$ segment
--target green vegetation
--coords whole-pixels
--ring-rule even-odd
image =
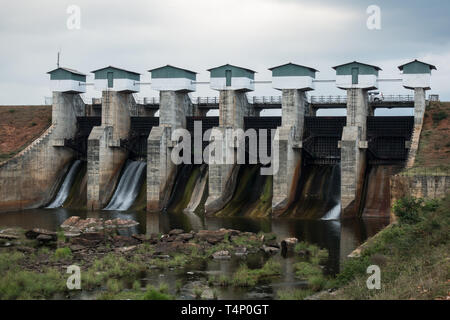
[[[20,270],[20,263],[24,261],[25,257],[23,253],[16,252],[12,253],[2,253],[0,256],[0,271],[2,275],[0,278],[0,300],[15,299],[43,299],[52,297],[56,293],[65,291],[65,283],[66,282],[61,273],[54,269],[49,268],[45,269],[42,273]]]
[[[450,287],[448,280],[450,276],[449,243],[450,209],[450,195],[438,202],[434,201],[426,201],[422,199],[407,198],[399,200],[394,207],[395,212],[399,215],[399,223],[391,225],[367,242],[363,249],[360,257],[347,260],[336,280],[336,285],[343,287],[332,295],[327,295],[323,298],[352,299],[437,299],[447,297]],[[370,264],[378,264],[381,269],[381,290],[368,290],[366,286],[367,275],[366,270]]]
[[[103,300],[170,300],[174,298],[168,293],[167,286],[163,284],[158,288],[151,286],[147,286],[147,288],[143,291],[139,289],[125,290],[122,289],[118,290],[121,284],[113,279],[107,282],[111,285],[107,287],[107,291],[100,294],[96,299]]]
[[[229,286],[231,284],[231,280],[228,276],[224,274],[219,274],[221,275],[213,275],[209,277],[208,282],[209,285],[214,285],[218,286],[225,287]]]
[[[58,248],[55,250],[54,257],[57,260],[68,260],[72,258],[72,253],[70,249],[71,248],[65,247],[63,248]]]
[[[305,289],[283,289],[277,291],[276,294],[277,299],[282,300],[303,300],[309,296],[313,294],[313,291]]]
[[[432,114],[432,118],[435,126],[436,125],[439,124],[440,121],[446,119],[447,117],[447,112],[445,110],[441,110],[437,112]]]
[[[243,287],[251,287],[259,283],[264,282],[268,280],[272,277],[277,276],[281,274],[281,267],[280,263],[270,258],[260,269],[249,269],[246,264],[242,264],[238,269],[233,275],[231,282],[234,286]]]

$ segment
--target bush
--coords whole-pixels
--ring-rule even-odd
[[[55,250],[54,257],[56,260],[69,259],[72,257],[72,253],[70,249],[71,248],[65,247],[63,248],[59,248]]]
[[[436,112],[438,113],[433,113],[432,117],[434,124],[438,124],[441,120],[443,120],[447,118],[447,114],[446,112],[441,110],[442,111]]]
[[[293,265],[296,270],[296,276],[302,279],[307,279],[311,277],[312,276],[318,276],[322,275],[322,271],[320,267],[316,265],[312,265],[311,263],[305,262],[300,262]]]
[[[316,275],[308,278],[308,285],[311,290],[315,291],[319,291],[323,289],[327,285],[327,281],[324,277],[323,275]]]
[[[353,258],[346,260],[343,264],[341,272],[337,276],[336,281],[338,285],[344,285],[351,281],[357,276],[364,274],[366,274],[367,267],[371,264],[368,256],[364,256],[359,258]]]
[[[109,279],[107,282],[106,286],[108,291],[112,293],[117,293],[121,291],[122,287],[122,285],[118,280],[114,279]]]
[[[26,271],[10,271],[0,277],[0,300],[21,299],[41,299],[50,298],[58,292],[61,292],[65,290],[65,280],[57,270],[49,269],[42,273],[37,273]]]
[[[144,300],[171,300],[172,298],[172,296],[168,294],[160,292],[160,291],[150,286],[149,286],[143,297]]]
[[[423,199],[412,197],[407,196],[399,199],[394,203],[393,209],[395,214],[399,219],[400,223],[415,224],[421,221],[420,215],[420,211],[423,205]]]

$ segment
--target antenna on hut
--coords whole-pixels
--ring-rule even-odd
[[[59,48],[57,55],[57,68],[61,67],[60,66],[60,58],[61,48]]]

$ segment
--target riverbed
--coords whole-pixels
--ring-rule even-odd
[[[62,223],[71,216],[88,217],[110,219],[114,218],[131,219],[137,221],[140,225],[121,232],[125,235],[138,234],[143,234],[147,235],[168,233],[172,229],[179,228],[185,231],[212,230],[224,228],[257,233],[262,232],[276,234],[278,242],[291,236],[329,250],[329,258],[325,265],[325,273],[333,275],[337,273],[342,262],[357,246],[376,233],[390,222],[385,219],[353,219],[340,221],[336,220],[305,220],[285,218],[274,219],[266,218],[226,217],[202,217],[195,214],[161,212],[162,213],[147,213],[143,211],[83,211],[59,208],[57,209],[34,209],[10,212],[0,214],[0,227],[19,227],[24,229],[41,228],[56,231]],[[266,259],[262,253],[249,254],[243,262],[242,257],[234,257],[229,260],[213,260],[197,265],[192,265],[179,269],[172,269],[150,272],[141,278],[142,285],[150,284],[157,286],[162,282],[169,286],[170,291],[175,291],[176,282],[184,284],[177,294],[178,299],[193,299],[192,287],[207,286],[208,277],[217,274],[231,275],[244,261],[249,267],[259,268]],[[218,299],[274,299],[277,289],[296,288],[302,288],[306,285],[304,281],[298,280],[295,276],[293,265],[298,259],[293,255],[284,256],[277,254],[273,258],[280,262],[282,269],[282,275],[269,283],[258,285],[252,288],[218,288]],[[70,296],[77,299],[92,299],[97,292],[81,292]]]

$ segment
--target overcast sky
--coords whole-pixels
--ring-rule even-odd
[[[342,0],[338,1],[318,0],[130,0],[125,1],[103,0],[57,0],[22,1],[2,1],[0,13],[0,105],[13,104],[42,104],[45,96],[51,96],[47,71],[55,68],[57,52],[61,48],[61,65],[87,73],[95,69],[111,65],[142,73],[142,81],[150,81],[148,69],[170,64],[199,72],[198,81],[209,81],[208,68],[228,63],[257,70],[256,80],[270,80],[270,73],[267,68],[288,62],[294,62],[319,69],[318,79],[334,79],[333,66],[355,60],[377,65],[383,69],[379,78],[399,78],[397,66],[416,58],[438,66],[438,71],[432,74],[432,93],[440,94],[441,100],[450,100],[450,2],[434,0],[420,1]],[[381,30],[369,30],[365,24],[369,16],[365,11],[370,4],[381,8]],[[66,23],[69,16],[67,7],[76,4],[81,10],[81,28],[69,30]],[[402,88],[399,83],[389,84],[383,83],[379,89],[385,93],[406,94],[412,92]],[[345,94],[332,84],[317,84],[315,94]],[[280,94],[267,84],[256,85],[255,95]],[[217,95],[206,85],[198,85],[197,95]],[[142,85],[140,96],[157,96],[156,92]],[[88,96],[102,95],[89,88]],[[87,82],[93,82],[91,73]]]

